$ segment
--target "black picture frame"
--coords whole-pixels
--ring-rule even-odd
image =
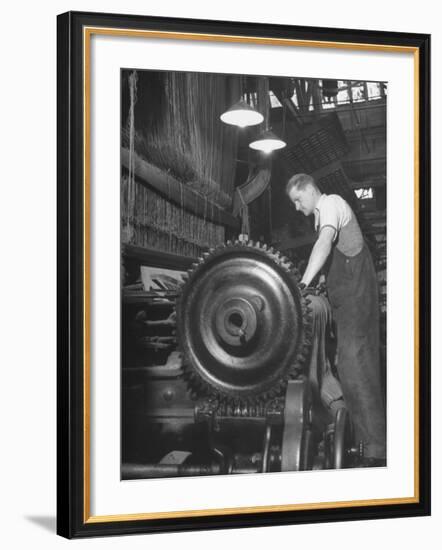
[[[57,219],[58,324],[57,331],[58,352],[57,391],[57,534],[67,538],[273,525],[419,516],[430,514],[430,323],[431,309],[430,276],[430,35],[420,34],[262,24],[76,12],[68,12],[58,16],[57,25],[57,178],[58,182]],[[237,514],[233,513],[175,517],[94,520],[89,513],[88,490],[84,483],[89,468],[85,461],[85,401],[90,397],[84,368],[86,352],[85,313],[85,273],[89,268],[88,260],[89,246],[85,239],[84,176],[85,157],[84,144],[85,127],[84,110],[84,30],[88,27],[96,27],[210,35],[280,39],[335,43],[407,48],[413,51],[419,67],[417,77],[418,94],[416,140],[418,169],[416,175],[418,182],[418,255],[419,291],[416,297],[418,321],[418,383],[419,393],[416,397],[419,435],[416,497],[413,502],[279,511],[272,510]]]

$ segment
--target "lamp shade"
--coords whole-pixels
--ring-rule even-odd
[[[265,153],[269,153],[275,150],[281,149],[285,147],[286,143],[275,135],[272,131],[266,130],[261,133],[258,137],[258,139],[250,143],[249,146],[252,149],[261,151]]]
[[[220,116],[220,119],[227,124],[234,125],[241,127],[251,126],[259,124],[264,120],[263,115],[248,105],[244,100],[240,100],[229,108],[229,109]]]

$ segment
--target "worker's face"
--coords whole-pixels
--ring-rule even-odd
[[[291,189],[289,193],[289,197],[291,201],[295,206],[297,211],[301,212],[306,216],[313,214],[316,203],[316,195],[313,188],[309,184],[303,189],[299,189],[295,187]]]

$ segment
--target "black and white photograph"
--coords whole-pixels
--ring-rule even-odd
[[[387,215],[387,128],[388,82],[351,80],[351,73],[336,79],[169,71],[120,69],[121,101],[120,213],[121,287],[121,480],[322,470],[361,468],[387,468]]]
[[[2,364],[1,538],[4,549],[57,550],[94,545],[127,550],[271,550],[288,545],[301,550],[398,547],[402,550],[437,547],[442,521],[442,397],[442,348],[441,327],[442,217],[438,212],[442,197],[442,103],[436,97],[442,86],[442,30],[436,2],[394,4],[379,0],[369,2],[236,2],[105,0],[41,2],[6,2],[0,36],[4,82],[0,89],[2,116]]]
[[[57,285],[57,466],[57,532],[66,538],[231,528],[320,523],[421,516],[430,514],[430,167],[429,81],[430,37],[426,34],[313,26],[66,11],[58,17],[57,94]],[[344,540],[354,540],[347,525]]]

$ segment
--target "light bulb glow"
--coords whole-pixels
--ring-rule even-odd
[[[220,119],[225,123],[231,125],[235,125],[243,128],[247,126],[251,126],[259,124],[264,121],[263,115],[256,111],[250,110],[236,109],[232,109],[227,111],[220,116]]]
[[[250,143],[249,147],[255,150],[259,150],[265,153],[269,153],[275,150],[281,149],[285,147],[286,143],[279,139],[259,139]]]

